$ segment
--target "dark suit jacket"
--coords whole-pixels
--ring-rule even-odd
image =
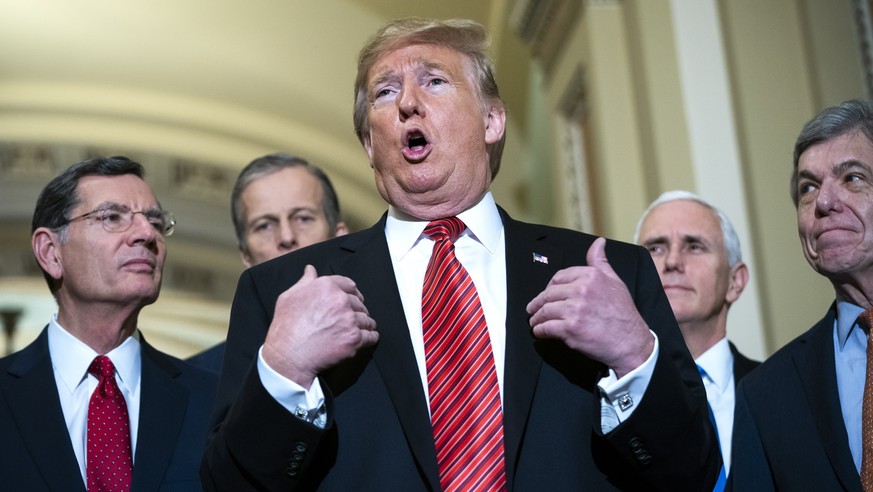
[[[226,348],[226,342],[223,342],[216,345],[190,357],[186,361],[193,365],[210,371],[219,375],[221,368]]]
[[[834,304],[821,321],[777,352],[744,379],[738,386],[730,483],[735,491],[861,491],[860,480],[852,459],[840,405],[836,380],[833,336],[836,308]]]
[[[27,348],[0,360],[0,489],[19,491],[86,491],[64,420],[49,354],[47,329]],[[202,491],[198,475],[199,464],[209,427],[208,419],[215,400],[216,376],[156,350],[142,339],[141,397],[138,433],[134,462],[132,491]]]
[[[734,358],[733,371],[734,369],[735,386],[739,384],[740,380],[744,378],[751,371],[761,365],[761,362],[750,359],[740,353],[732,342],[728,342],[730,350]]]
[[[317,244],[248,269],[241,277],[233,306],[217,407],[219,427],[207,451],[202,472],[206,490],[439,490],[437,461],[427,406],[385,239],[385,216],[378,224],[367,230]],[[659,338],[660,350],[651,383],[632,417],[604,438],[600,430],[600,410],[597,380],[604,375],[604,367],[554,340],[534,340],[525,307],[561,268],[582,264],[595,237],[563,229],[526,224],[512,220],[501,210],[504,219],[507,269],[507,302],[504,386],[504,428],[508,490],[711,490],[722,462],[708,417],[704,387],[682,338],[647,250],[626,243],[609,242],[606,251],[611,265],[626,284],[640,312]],[[319,376],[327,394],[328,427],[323,431],[294,417],[267,394],[259,379],[254,361],[271,320],[277,296],[299,279],[306,264],[313,264],[321,274],[345,275],[355,281],[380,332],[379,344]],[[549,263],[533,262],[533,252],[546,256]]]

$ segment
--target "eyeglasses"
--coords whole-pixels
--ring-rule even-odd
[[[173,234],[176,222],[172,212],[156,209],[132,211],[126,205],[112,204],[91,211],[68,220],[64,225],[80,220],[91,218],[100,222],[105,231],[115,233],[127,231],[131,227],[135,214],[142,214],[158,234],[167,237]]]

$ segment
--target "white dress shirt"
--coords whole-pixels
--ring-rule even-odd
[[[735,400],[734,356],[731,352],[727,338],[723,338],[698,357],[695,361],[705,372],[703,379],[709,405],[715,418],[718,434],[719,442],[724,464],[725,474],[729,473],[731,457],[731,447]]]
[[[460,263],[467,269],[479,294],[490,336],[502,401],[505,345],[506,279],[505,241],[503,223],[490,191],[474,206],[458,215],[468,229],[455,241],[455,253]],[[409,217],[393,207],[389,207],[385,232],[395,276],[411,338],[424,394],[428,398],[426,369],[421,316],[421,296],[426,267],[432,253],[434,241],[422,234],[428,222]],[[613,371],[599,383],[605,405],[616,410],[604,416],[603,431],[607,432],[629,417],[641,400],[653,372],[658,352],[658,342],[655,336],[655,350],[644,364],[618,381]],[[268,392],[289,411],[302,418],[323,403],[323,392],[317,379],[308,391],[277,373],[268,366],[259,351],[258,368],[261,380]]]
[[[56,314],[49,323],[48,332],[48,346],[60,402],[73,449],[80,468],[83,480],[86,484],[87,417],[90,399],[98,384],[98,378],[88,373],[88,369],[95,357],[100,355],[84,343],[76,338],[58,324]],[[140,403],[141,348],[138,330],[120,345],[105,355],[110,358],[116,369],[116,381],[125,399],[130,421],[131,445],[134,458],[136,448]]]

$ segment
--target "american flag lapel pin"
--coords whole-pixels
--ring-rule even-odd
[[[537,262],[545,264],[548,264],[548,258],[545,256],[541,254],[534,252],[533,255],[533,262]]]

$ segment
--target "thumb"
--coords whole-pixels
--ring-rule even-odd
[[[586,258],[588,266],[592,267],[605,272],[614,272],[607,259],[605,252],[606,239],[602,237],[598,237],[589,248]]]
[[[318,278],[317,272],[314,266],[307,264],[304,269],[303,274],[300,279],[297,283],[300,284],[305,284],[310,282]]]

